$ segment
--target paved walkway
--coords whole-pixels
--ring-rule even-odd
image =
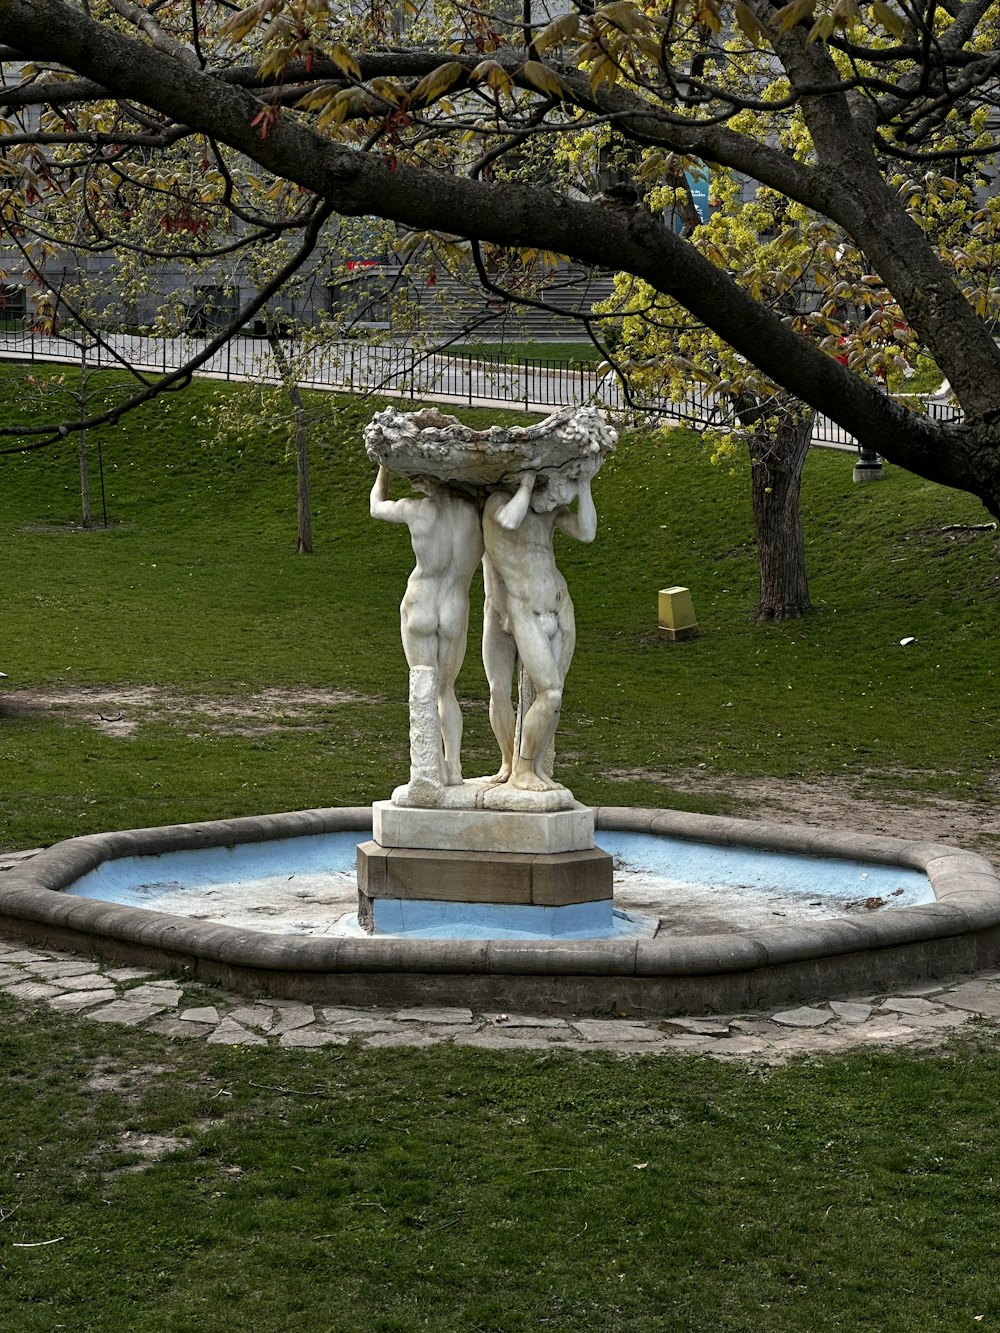
[[[1000,972],[903,988],[891,994],[867,995],[786,1010],[737,1015],[640,1020],[624,1015],[604,1019],[475,1012],[462,1008],[422,1008],[391,1010],[310,1005],[286,1000],[249,1001],[246,997],[217,992],[211,1005],[203,1004],[204,984],[182,982],[142,968],[116,966],[49,949],[27,948],[12,939],[0,938],[0,991],[25,1006],[43,1004],[73,1019],[145,1028],[166,1038],[200,1040],[212,1044],[313,1048],[357,1042],[368,1048],[448,1043],[493,1050],[559,1048],[578,1050],[609,1050],[620,1054],[689,1053],[774,1064],[798,1055],[836,1053],[855,1047],[928,1047],[977,1018],[993,1023],[1000,1018]],[[200,1000],[187,1000],[185,992],[196,986]]]

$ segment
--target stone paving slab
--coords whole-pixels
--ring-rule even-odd
[[[969,1022],[969,1013],[942,1010],[932,1014],[923,1014],[915,1016],[905,1015],[905,1026],[913,1027],[919,1032],[928,1029],[952,1029],[960,1027]]]
[[[860,1024],[865,1022],[870,1018],[874,1008],[869,1004],[846,1001],[830,1001],[830,1007],[834,1014],[844,1022],[852,1024]]]
[[[588,1041],[611,1044],[656,1041],[661,1035],[656,1027],[624,1020],[604,1020],[583,1019],[572,1021],[571,1025],[579,1035]]]
[[[135,1003],[129,1000],[123,999],[114,1001],[103,1008],[88,1014],[88,1018],[94,1021],[118,1023],[128,1026],[137,1026],[163,1012],[166,1006],[153,1003]]]
[[[398,1023],[390,1013],[380,1015],[376,1013],[362,1019],[340,1020],[330,1022],[331,1029],[342,1033],[349,1038],[356,1038],[377,1033],[403,1032],[407,1030],[407,1025]]]
[[[217,1026],[221,1021],[221,1016],[215,1006],[200,1006],[185,1010],[177,1015],[177,1020],[181,1022],[187,1022],[205,1025]],[[231,1016],[236,1017],[237,1011]]]
[[[46,999],[63,993],[60,987],[44,983],[25,980],[19,983],[6,984],[2,987],[6,994],[16,999],[27,1001]]]
[[[210,1044],[249,1045],[267,1045],[267,1038],[253,1033],[231,1018],[226,1018],[207,1036],[206,1041]]]
[[[466,1028],[454,1037],[453,1044],[456,1045],[488,1050],[550,1050],[555,1043],[535,1031],[519,1036],[494,1027],[486,1030]],[[589,1043],[577,1042],[568,1042],[564,1045],[580,1047],[587,1044],[589,1050],[594,1048]]]
[[[327,1006],[322,1009],[323,1016],[327,1021],[343,1024],[366,1021],[380,1016],[380,1010],[341,1006]]]
[[[279,1036],[294,1029],[306,1026],[314,1022],[316,1015],[312,1006],[299,1003],[282,1004],[278,1007],[278,1021],[271,1029],[272,1035]]]
[[[996,983],[980,982],[966,982],[941,996],[942,1002],[952,1007],[991,1017],[1000,1017],[1000,987]]]
[[[434,1036],[420,1030],[416,1025],[409,1029],[401,1032],[376,1032],[365,1038],[364,1046],[368,1048],[413,1047],[424,1047],[438,1044]]]
[[[665,1030],[672,1032],[688,1033],[701,1036],[725,1038],[729,1036],[732,1024],[726,1021],[715,1019],[692,1018],[680,1016],[676,1016],[665,1020],[662,1025]]]
[[[928,998],[940,994],[946,987],[941,983],[923,983],[898,988],[895,992],[896,995],[907,997],[921,997]]]
[[[70,959],[57,959],[39,962],[31,965],[32,975],[45,979],[60,978],[90,974],[94,972],[95,964],[88,961],[81,961]]]
[[[25,981],[28,974],[23,970],[14,966],[8,967],[0,966],[0,987],[3,987],[6,983],[15,984],[19,984]]]
[[[104,989],[108,987],[108,979],[99,973],[91,971],[81,975],[66,975],[50,976],[48,980],[49,984],[56,985],[68,991],[90,991]]]
[[[44,1004],[69,1021],[117,1023],[144,1028],[166,1040],[184,1039],[231,1046],[261,1046],[308,1051],[352,1043],[363,1048],[420,1047],[446,1043],[493,1051],[542,1050],[586,1051],[610,1050],[622,1056],[695,1055],[718,1059],[778,1063],[792,1058],[840,1053],[855,1047],[932,1047],[978,1017],[1000,1037],[1000,972],[944,979],[881,994],[839,997],[782,1010],[766,1010],[733,1016],[706,1013],[657,1018],[629,1015],[564,1017],[495,1011],[478,1014],[462,1006],[379,1008],[343,1005],[317,1006],[280,998],[252,1000],[218,990],[215,1004],[204,1004],[204,987],[198,984],[194,1003],[185,1003],[185,983],[144,968],[110,967],[55,950],[30,950],[0,939],[0,991],[19,1006]]]
[[[804,1006],[791,1010],[780,1011],[772,1016],[773,1021],[783,1026],[794,1028],[811,1028],[820,1027],[831,1021],[835,1015],[830,1011],[825,1011],[813,1006]]]
[[[548,1028],[566,1030],[568,1026],[565,1019],[556,1017],[513,1014],[499,1014],[491,1020],[493,1024],[498,1026],[502,1025],[507,1029],[529,1029]]]
[[[266,1032],[270,1031],[274,1026],[274,1012],[273,1008],[258,1005],[242,1006],[232,1011],[231,1017],[238,1022]]]
[[[217,1024],[213,1023],[185,1022],[177,1018],[169,1018],[148,1024],[147,1030],[168,1037],[174,1037],[190,1039],[194,1038],[207,1037],[214,1031]]]
[[[129,1001],[135,1003],[152,1003],[167,1007],[177,1007],[182,997],[182,991],[180,987],[172,984],[150,983],[132,988],[125,993]]]
[[[899,996],[901,997],[891,997],[881,1002],[880,1008],[887,1011],[913,1016],[941,1013],[941,1006],[926,999],[915,997]]]
[[[68,992],[51,996],[46,1000],[50,1007],[59,1011],[70,1012],[78,1012],[96,1005],[110,1002],[115,1000],[115,991],[111,989],[101,989],[75,992]]]
[[[350,1038],[345,1035],[331,1031],[314,1028],[305,1027],[289,1030],[280,1035],[278,1045],[285,1048],[317,1048],[333,1044],[340,1045],[347,1044]]]
[[[471,1009],[458,1008],[434,1007],[429,1006],[420,1008],[410,1008],[396,1011],[395,1018],[401,1022],[410,1022],[433,1023],[449,1025],[473,1023],[473,1014]]]

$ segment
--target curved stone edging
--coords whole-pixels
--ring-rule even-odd
[[[801,927],[777,926],[719,935],[602,941],[448,940],[278,936],[61,894],[62,890],[107,859],[371,828],[369,807],[314,810],[90,835],[60,842],[0,877],[0,925],[30,939],[180,967],[243,989],[378,1001],[387,994],[444,999],[464,995],[492,1001],[606,1008],[624,1003],[630,1010],[733,1007],[807,995],[837,982],[870,984],[986,966],[1000,959],[1000,876],[984,857],[938,844],[644,808],[601,807],[595,811],[596,827],[781,852],[852,859],[922,870],[930,879],[937,901],[864,918],[841,917]]]

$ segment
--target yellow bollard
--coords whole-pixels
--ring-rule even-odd
[[[662,635],[672,641],[688,640],[698,637],[699,631],[690,593],[687,588],[678,586],[659,590],[658,602],[658,626]]]

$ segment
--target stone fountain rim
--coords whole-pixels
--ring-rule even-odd
[[[722,978],[728,974],[752,974],[845,955],[882,954],[963,936],[1000,940],[1000,880],[991,862],[975,853],[920,839],[902,839],[651,808],[596,807],[595,829],[654,834],[716,845],[897,866],[927,873],[936,901],[863,917],[836,917],[809,925],[763,927],[716,935],[572,941],[478,940],[280,936],[64,894],[64,890],[105,860],[268,841],[335,832],[364,832],[372,826],[370,806],[300,811],[87,835],[56,843],[3,874],[0,884],[0,925],[25,938],[69,941],[101,953],[103,941],[173,960],[189,958],[260,978],[269,974],[410,974],[494,977]]]

